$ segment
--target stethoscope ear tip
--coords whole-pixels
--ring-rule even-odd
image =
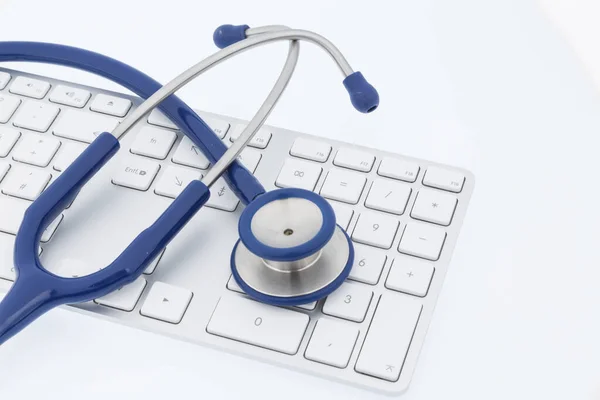
[[[357,71],[346,77],[343,82],[350,96],[351,101],[355,109],[363,113],[369,113],[375,110],[379,104],[379,95],[377,91],[364,77],[361,72]]]
[[[246,34],[246,30],[249,29],[249,25],[234,25],[226,24],[220,26],[214,31],[213,36],[213,40],[215,44],[218,48],[222,49],[230,45],[238,42],[247,38]]]

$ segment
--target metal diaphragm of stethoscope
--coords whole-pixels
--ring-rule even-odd
[[[349,274],[354,258],[352,243],[343,229],[336,225],[333,209],[325,199],[311,191],[291,188],[274,190],[268,193],[254,180],[244,189],[254,188],[254,195],[249,198],[239,183],[245,183],[241,179],[251,175],[236,163],[234,171],[228,169],[263,124],[287,86],[297,62],[299,51],[298,41],[309,41],[318,45],[331,55],[344,75],[344,84],[356,109],[362,112],[371,112],[379,105],[378,93],[364,78],[360,72],[354,72],[338,49],[326,39],[314,33],[280,26],[270,26],[252,29],[247,26],[223,25],[216,30],[213,39],[221,50],[195,65],[156,91],[111,133],[101,133],[88,147],[40,196],[27,210],[16,238],[14,258],[17,275],[14,285],[0,305],[0,345],[45,312],[59,305],[87,301],[103,296],[135,280],[206,202],[210,196],[209,189],[219,177],[226,173],[233,190],[248,204],[239,220],[239,239],[232,252],[231,267],[235,280],[247,294],[265,303],[279,305],[300,305],[323,298],[339,287]],[[245,50],[264,44],[281,40],[290,41],[287,60],[279,77],[267,98],[239,137],[217,161],[201,181],[192,181],[151,226],[139,234],[112,264],[90,275],[74,278],[62,278],[48,272],[40,262],[36,248],[45,229],[71,202],[85,184],[119,150],[119,138],[158,105],[171,116],[173,109],[164,107],[161,103],[173,102],[173,93],[211,67]],[[144,75],[121,64],[128,69],[129,77],[141,81]],[[200,135],[192,135],[191,139],[199,140],[211,157],[210,147]],[[183,121],[180,127],[187,135],[191,129]],[[65,65],[80,65],[67,59],[71,54],[61,61]],[[119,83],[128,80],[118,77]],[[0,61],[3,56],[0,44]]]

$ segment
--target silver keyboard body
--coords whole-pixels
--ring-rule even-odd
[[[77,311],[152,332],[203,345],[381,393],[398,394],[407,389],[416,364],[467,208],[475,180],[469,171],[373,149],[356,146],[275,127],[267,126],[273,137],[266,148],[261,150],[262,157],[255,173],[267,190],[273,189],[280,170],[296,138],[302,137],[329,143],[333,148],[326,163],[319,163],[323,170],[314,191],[319,192],[338,149],[348,147],[372,153],[377,158],[370,172],[362,173],[368,181],[357,205],[344,204],[354,210],[347,232],[352,234],[359,214],[367,209],[364,205],[371,183],[378,177],[378,165],[385,156],[416,163],[421,167],[415,183],[406,183],[413,188],[406,210],[402,215],[391,215],[400,221],[400,227],[389,250],[378,249],[387,256],[378,284],[368,286],[374,293],[365,318],[361,323],[325,316],[359,328],[359,335],[346,368],[338,368],[306,359],[304,355],[316,322],[323,317],[321,300],[313,311],[292,308],[296,312],[308,314],[310,321],[296,354],[290,355],[207,333],[207,326],[220,298],[227,296],[245,296],[225,287],[230,279],[230,252],[237,239],[237,223],[243,206],[239,204],[234,213],[206,207],[200,211],[167,248],[154,273],[144,276],[148,284],[133,311],[127,312],[89,302],[69,307]],[[139,191],[111,184],[114,166],[123,157],[133,157],[128,150],[143,122],[122,139],[120,152],[88,185],[64,214],[65,218],[50,241],[42,245],[42,261],[51,272],[65,262],[85,263],[92,268],[100,268],[112,261],[137,234],[157,218],[172,201],[168,198],[154,194],[154,187],[165,165],[172,164],[171,157],[181,139],[181,132],[165,161],[160,161],[161,169],[149,191]],[[459,199],[450,226],[443,227],[447,235],[439,260],[433,262],[435,270],[427,295],[418,297],[390,290],[385,285],[392,261],[400,256],[398,249],[403,227],[411,220],[410,212],[417,192],[421,189],[424,172],[433,165],[465,175],[464,187],[460,193],[450,193]],[[423,307],[398,380],[392,382],[356,372],[355,365],[381,296],[408,296],[421,303]],[[193,297],[180,324],[173,324],[139,315],[149,287],[159,281],[192,290]],[[142,102],[139,98],[1,68],[14,78],[20,76],[31,77],[49,82],[52,88],[59,84],[87,90],[92,93],[91,102],[97,94],[102,93],[131,100],[135,106]],[[226,121],[232,125],[245,122],[231,117],[202,113],[213,118]],[[0,279],[0,291],[7,291],[11,284],[10,280]],[[12,165],[19,164],[9,155],[3,159]],[[55,179],[58,174],[50,164],[47,169]],[[66,105],[59,105],[61,111],[54,123],[59,121]],[[49,95],[38,101],[49,103]],[[92,114],[88,104],[83,110]],[[1,93],[8,93],[10,83]],[[50,128],[44,135],[53,135]],[[19,129],[25,136],[28,129]],[[13,127],[9,120],[5,125]],[[59,138],[64,143],[69,139]]]

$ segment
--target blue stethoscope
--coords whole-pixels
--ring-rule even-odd
[[[209,199],[211,185],[222,175],[246,207],[239,220],[239,239],[235,245],[231,257],[232,274],[239,285],[248,295],[260,301],[275,305],[300,305],[323,298],[339,287],[349,274],[354,258],[352,242],[343,229],[336,224],[334,211],[327,201],[315,193],[300,189],[278,189],[267,193],[255,177],[236,160],[243,149],[261,127],[285,89],[293,73],[299,54],[299,40],[310,41],[322,47],[338,65],[345,77],[343,82],[356,109],[364,113],[373,111],[379,104],[378,92],[366,81],[360,72],[354,72],[338,49],[322,36],[307,31],[290,29],[284,26],[258,27],[223,25],[215,31],[213,40],[221,50],[192,67],[164,86],[132,67],[102,55],[77,48],[53,44],[26,42],[0,42],[0,61],[24,61],[49,63],[78,68],[107,78],[125,87],[146,100],[111,133],[101,133],[87,148],[27,209],[15,241],[14,262],[17,276],[12,288],[0,304],[0,345],[44,313],[59,305],[89,301],[106,295],[134,281]],[[92,274],[76,278],[64,278],[50,273],[42,266],[37,251],[42,233],[48,226],[74,199],[83,186],[104,166],[119,149],[119,138],[157,106],[200,149],[214,166],[203,179],[192,181],[151,226],[140,233],[110,265]],[[263,104],[237,140],[228,149],[194,111],[172,93],[205,71],[238,53],[263,44],[281,40],[291,41],[287,59],[280,76]]]

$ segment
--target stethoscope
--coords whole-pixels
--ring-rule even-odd
[[[343,229],[336,224],[334,211],[325,199],[310,191],[295,188],[279,189],[267,192],[247,169],[235,160],[263,124],[287,86],[297,62],[300,40],[313,42],[329,53],[344,75],[344,84],[356,109],[362,112],[371,112],[379,105],[378,93],[364,78],[360,72],[354,72],[339,50],[329,41],[316,33],[279,26],[259,27],[223,25],[215,31],[213,40],[221,50],[190,68],[162,87],[146,75],[122,63],[99,54],[61,45],[24,42],[0,42],[0,61],[36,61],[71,66],[104,76],[124,86],[146,100],[111,133],[101,133],[71,165],[28,208],[15,240],[14,261],[17,276],[11,289],[0,305],[0,345],[44,313],[59,305],[89,301],[106,295],[134,281],[209,199],[211,186],[222,175],[246,207],[239,220],[239,238],[231,253],[231,269],[235,280],[248,295],[260,301],[275,305],[300,305],[323,298],[337,289],[349,275],[354,259],[353,243]],[[64,278],[50,273],[42,266],[37,251],[42,233],[48,226],[74,199],[82,188],[112,157],[119,149],[119,139],[157,106],[204,152],[213,166],[202,180],[192,181],[151,226],[140,233],[110,265],[90,275],[74,278]],[[236,141],[228,149],[204,122],[186,105],[173,94],[196,77],[221,62],[241,52],[259,45],[289,39],[290,44],[286,62],[279,77],[267,98]]]

